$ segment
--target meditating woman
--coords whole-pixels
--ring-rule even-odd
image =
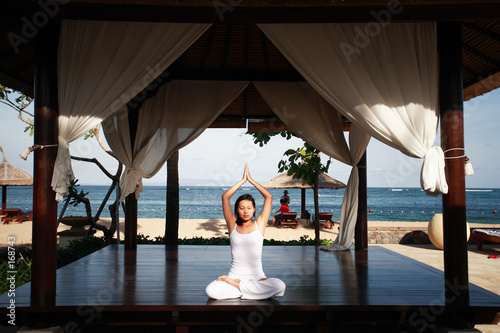
[[[223,211],[229,233],[232,260],[229,274],[221,276],[206,287],[206,292],[209,297],[215,299],[229,299],[233,298],[252,299],[266,299],[274,296],[276,297],[283,296],[286,288],[284,282],[276,278],[267,278],[263,272],[261,258],[265,228],[268,222],[272,207],[272,194],[265,188],[252,179],[249,172],[248,165],[245,165],[243,178],[229,189],[222,196]],[[245,194],[239,197],[234,205],[234,214],[231,208],[230,199],[233,195],[247,180],[264,196],[264,203],[262,211],[255,221],[252,220],[255,215],[255,202],[251,194]]]

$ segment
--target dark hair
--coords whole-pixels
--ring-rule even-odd
[[[236,200],[234,208],[234,213],[236,217],[236,221],[237,225],[241,226],[242,224],[242,222],[239,216],[238,211],[238,207],[240,202],[244,200],[250,200],[255,208],[255,201],[252,195],[248,194],[243,194]],[[254,215],[255,217],[255,213],[254,211]]]

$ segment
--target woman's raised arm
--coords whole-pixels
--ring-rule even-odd
[[[236,222],[236,216],[235,216],[230,203],[230,199],[234,194],[247,180],[247,165],[245,165],[245,170],[243,174],[243,178],[237,183],[230,188],[225,192],[223,193],[222,198],[222,205],[224,217],[228,228],[228,232],[231,233],[235,226]]]
[[[245,170],[246,178],[261,194],[264,198],[264,202],[262,210],[256,220],[259,229],[262,234],[264,234],[265,229],[267,226],[272,209],[272,202],[273,196],[271,192],[270,192],[264,187],[255,181],[250,175],[249,170],[246,164]]]

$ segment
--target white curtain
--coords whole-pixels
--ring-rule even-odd
[[[69,183],[73,176],[69,151],[69,143],[80,137],[114,112],[119,110],[155,79],[163,80],[157,77],[204,32],[211,25],[205,24],[121,22],[93,21],[72,21],[62,21],[59,46],[58,64],[59,128],[59,144],[52,182],[52,187],[56,194],[56,200],[61,201],[68,192]]]
[[[342,128],[342,116],[322,97],[307,83],[277,82],[254,82],[255,86],[265,101],[272,107],[274,112],[291,130],[317,149],[338,160],[353,167],[344,195],[341,211],[339,234],[334,243],[326,249],[331,250],[345,250],[351,247],[357,217],[359,180],[357,164],[363,155],[371,137],[356,126],[352,124],[349,135],[349,148],[345,140]]]
[[[437,93],[438,86],[436,32],[436,23],[392,23],[387,25],[372,22],[355,24],[259,24],[261,29],[304,77],[324,98],[353,123],[372,136],[412,157],[424,158],[421,176],[421,187],[429,194],[447,193],[447,186],[444,174],[444,155],[440,147],[431,147],[436,137],[438,124]]]
[[[126,167],[120,182],[121,194],[121,203],[127,195],[134,192],[138,199],[142,188],[142,179],[154,176],[161,168],[172,153],[191,142],[201,134],[218,116],[247,86],[249,82],[217,81],[174,81],[160,87],[156,95],[145,101],[139,110],[136,136],[132,149],[129,132],[129,124],[126,107],[103,122],[103,127],[108,143],[116,156]]]
[[[342,115],[322,97],[306,82],[269,82],[255,81],[253,83],[266,103],[272,108],[274,113],[295,133],[314,147],[326,154],[346,164],[350,164],[349,151],[342,129]]]
[[[323,247],[320,249],[331,251],[348,250],[352,244],[357,217],[359,201],[358,193],[359,191],[359,174],[357,165],[362,157],[370,140],[370,136],[356,125],[352,124],[350,130],[349,137],[350,155],[349,153],[352,168],[343,199],[340,220],[339,234],[333,243],[327,247]]]

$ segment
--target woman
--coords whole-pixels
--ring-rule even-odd
[[[275,296],[283,296],[286,286],[280,279],[266,277],[262,268],[261,258],[265,228],[268,222],[272,207],[272,194],[266,189],[252,179],[249,172],[248,165],[245,165],[243,178],[229,189],[222,195],[222,201],[223,211],[229,233],[231,248],[231,267],[228,275],[221,276],[206,287],[206,292],[209,297],[215,299],[229,299],[233,298],[252,299],[265,299]],[[230,199],[233,195],[247,180],[264,196],[264,204],[261,214],[253,221],[256,209],[254,198],[250,194],[245,194],[239,197],[234,205],[234,214],[231,208]]]

